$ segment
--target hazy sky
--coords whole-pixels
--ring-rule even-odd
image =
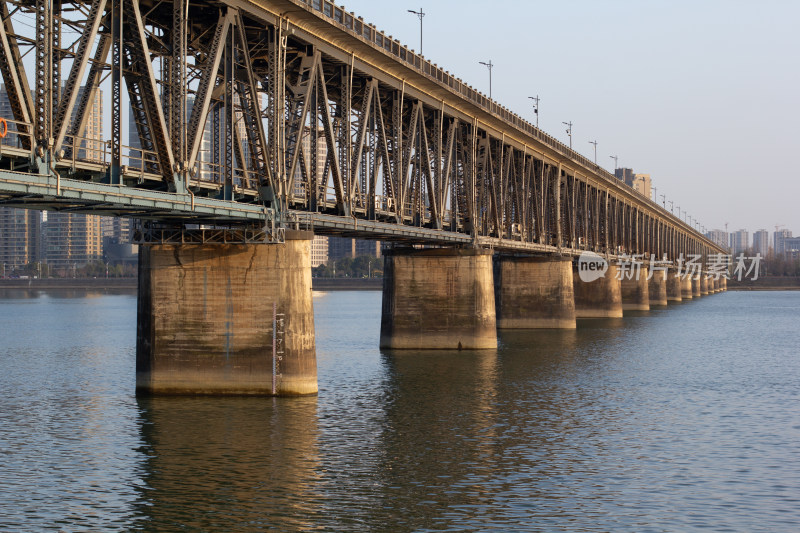
[[[488,95],[488,70],[477,62],[493,61],[493,99],[534,122],[530,96],[540,96],[540,128],[568,144],[562,121],[573,121],[573,148],[593,159],[591,140],[597,140],[597,162],[613,172],[611,155],[619,156],[619,166],[650,174],[659,196],[664,194],[708,228],[757,230],[781,224],[800,234],[800,170],[795,160],[800,143],[800,0],[746,2],[738,1],[595,0],[527,1],[415,0],[408,2],[364,0],[338,2],[413,48],[419,48],[419,19],[406,9],[424,10],[423,55]]]

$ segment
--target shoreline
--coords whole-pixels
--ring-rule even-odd
[[[136,291],[138,287],[138,278],[45,278],[41,279],[0,279],[0,291],[5,290],[129,290]],[[382,291],[382,278],[312,278],[312,290],[319,291]]]

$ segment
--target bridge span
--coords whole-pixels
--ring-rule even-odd
[[[0,203],[6,206],[130,217],[139,220],[140,261],[136,383],[142,392],[298,394],[317,392],[308,241],[313,233],[385,240],[396,244],[386,258],[381,345],[388,348],[495,348],[497,327],[575,327],[575,317],[622,316],[622,308],[641,309],[724,289],[724,280],[709,280],[704,265],[723,250],[680,219],[585,158],[368,23],[326,0],[131,0],[0,0],[0,68],[12,117],[0,145]],[[87,127],[93,104],[103,88],[110,94],[108,139]],[[607,275],[591,282],[579,281],[575,259],[589,251],[607,263]],[[644,258],[643,270],[658,273],[640,281],[617,280],[618,263],[631,255]],[[680,278],[674,267],[690,255],[699,258],[700,270]]]

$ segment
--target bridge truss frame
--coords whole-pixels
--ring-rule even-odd
[[[265,226],[268,221],[289,226],[302,217],[319,233],[443,245],[484,246],[507,252],[577,254],[586,249],[610,256],[641,254],[676,261],[680,254],[706,255],[726,252],[688,225],[584,158],[361,20],[325,0],[194,1],[114,0],[0,0],[0,69],[14,117],[9,122],[11,133],[0,146],[0,204],[133,217],[178,227],[188,224],[221,227]],[[93,99],[107,78],[111,86],[111,139],[97,139],[86,134]],[[137,147],[123,147],[123,102],[126,97],[139,142]],[[29,17],[35,20],[33,37],[14,29]],[[34,55],[34,78],[27,78],[24,59],[29,51]]]

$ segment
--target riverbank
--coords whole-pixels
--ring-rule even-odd
[[[764,276],[754,281],[749,279],[739,281],[735,279],[729,279],[727,283],[728,290],[733,291],[773,291],[800,290],[800,277],[792,276]]]
[[[104,290],[108,289],[119,290],[137,290],[137,278],[46,278],[44,279],[0,279],[0,290],[6,289],[21,290],[25,289],[32,290]],[[312,278],[312,290],[327,291],[378,290],[382,290],[382,278]]]

